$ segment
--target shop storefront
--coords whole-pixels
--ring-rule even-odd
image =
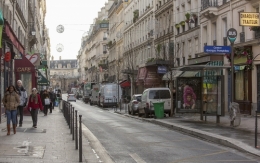
[[[243,114],[251,114],[252,94],[252,67],[253,67],[252,63],[252,59],[253,55],[251,46],[247,46],[245,47],[238,47],[234,48],[234,71],[235,69],[234,78],[234,101],[238,103],[239,103],[240,111]],[[229,87],[229,95],[231,91],[231,87]],[[226,55],[227,58],[230,59],[230,56]],[[230,70],[229,72],[229,77],[230,75]],[[231,82],[230,79],[229,82]],[[229,100],[230,102],[230,97]]]
[[[35,66],[24,56],[23,55],[21,59],[16,59],[15,62],[15,78],[17,82],[17,80],[21,80],[23,81],[23,85],[28,92],[31,92],[32,88],[36,88],[37,84],[36,77],[37,79],[37,74],[35,68]]]

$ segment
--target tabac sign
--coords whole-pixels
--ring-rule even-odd
[[[240,26],[260,26],[260,21],[259,17],[260,15],[259,13],[247,12],[241,12],[240,15]]]

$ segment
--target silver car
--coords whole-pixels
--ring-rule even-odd
[[[133,95],[129,104],[128,105],[128,113],[134,115],[136,113],[138,113],[138,105],[141,101],[141,98],[142,94],[137,94]]]
[[[72,101],[76,102],[76,95],[74,94],[68,94],[67,99],[67,101]]]

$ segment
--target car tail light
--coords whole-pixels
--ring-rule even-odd
[[[146,103],[146,108],[149,109],[150,105],[149,107],[149,103]]]

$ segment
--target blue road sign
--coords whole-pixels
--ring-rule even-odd
[[[211,53],[211,54],[213,53],[217,54],[221,53],[225,54],[226,53],[231,53],[231,47],[229,46],[204,46],[204,52],[207,53]]]

